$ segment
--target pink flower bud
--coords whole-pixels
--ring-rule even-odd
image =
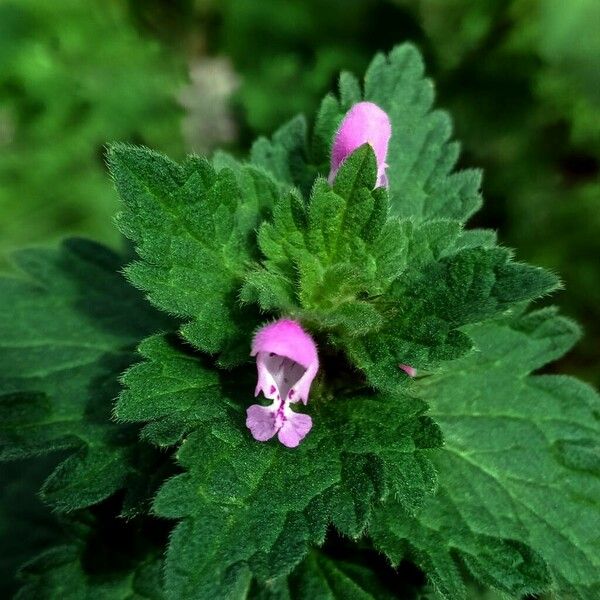
[[[328,181],[332,184],[341,165],[350,154],[365,143],[369,143],[373,148],[377,162],[377,187],[387,187],[388,183],[386,172],[387,165],[386,161],[389,141],[392,133],[390,120],[386,112],[372,102],[361,102],[354,105],[346,114],[335,136],[332,149],[331,162],[331,168]]]
[[[311,416],[294,412],[289,405],[301,401],[307,403],[311,385],[317,373],[319,366],[316,346],[310,335],[305,332],[297,322],[289,319],[281,319],[260,329],[254,337],[251,355],[256,357],[258,379],[255,391],[256,397],[262,391],[264,396],[274,402],[269,406],[253,405],[248,408],[246,424],[255,439],[262,441],[270,440],[277,432],[279,441],[289,447],[296,447],[312,427]]]
[[[409,376],[414,378],[416,376],[417,372],[415,368],[409,365],[403,364],[399,364],[399,368],[406,372]]]

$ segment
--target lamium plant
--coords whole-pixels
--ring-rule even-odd
[[[18,599],[327,600],[430,598],[461,600],[488,588],[505,597],[600,598],[600,489],[598,452],[600,404],[594,389],[568,376],[536,372],[567,352],[580,336],[578,326],[552,309],[532,305],[561,286],[556,274],[516,261],[512,251],[497,245],[494,232],[465,225],[481,204],[479,171],[455,169],[459,154],[447,113],[433,108],[433,86],[413,45],[403,45],[373,59],[363,83],[343,72],[338,94],[325,97],[312,128],[301,116],[254,144],[247,160],[219,152],[209,158],[190,156],[181,165],[149,149],[115,143],[108,150],[108,165],[123,204],[115,223],[131,244],[131,254],[120,256],[93,242],[72,238],[56,249],[25,250],[13,256],[20,273],[0,281],[0,456],[7,461],[55,452],[54,465],[39,494],[57,518],[55,543],[21,568]]]

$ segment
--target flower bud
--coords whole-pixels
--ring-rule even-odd
[[[345,115],[335,136],[332,149],[329,181],[332,185],[339,168],[348,156],[365,143],[369,143],[373,149],[377,160],[377,187],[387,187],[388,183],[386,172],[387,165],[386,161],[389,142],[392,133],[390,120],[386,112],[372,102],[361,102],[354,105]]]

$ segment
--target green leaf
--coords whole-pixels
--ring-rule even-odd
[[[112,174],[123,202],[123,210],[117,221],[122,232],[135,243],[140,259],[127,267],[127,276],[134,285],[145,291],[154,305],[185,320],[181,330],[183,337],[199,348],[210,353],[220,353],[223,364],[238,363],[247,357],[248,338],[256,324],[256,316],[249,310],[241,311],[237,309],[236,298],[248,263],[255,255],[254,231],[268,198],[274,198],[276,192],[266,175],[255,169],[224,167],[217,171],[205,160],[192,156],[181,166],[150,150],[124,145],[116,145],[110,148],[109,161]]]
[[[253,574],[262,581],[289,573],[307,551],[310,544],[322,544],[328,523],[352,538],[362,534],[374,507],[389,497],[397,498],[411,513],[435,487],[435,474],[425,457],[425,449],[438,446],[442,442],[436,425],[422,414],[424,406],[407,397],[346,394],[342,396],[314,389],[307,411],[313,416],[313,429],[298,448],[290,450],[274,440],[269,443],[256,442],[245,427],[245,407],[251,402],[255,379],[254,368],[242,368],[231,374],[219,372],[217,384],[204,359],[191,355],[190,350],[168,338],[152,337],[141,346],[146,362],[131,369],[123,378],[128,387],[121,395],[115,412],[120,420],[150,420],[142,434],[161,446],[182,440],[176,459],[185,472],[166,482],[155,499],[154,510],[159,516],[181,519],[171,537],[166,562],[166,587],[169,598],[233,597],[246,588]]]
[[[445,449],[431,455],[439,475],[439,492],[425,501],[422,510],[414,517],[390,503],[376,513],[370,530],[380,548],[396,562],[408,547],[412,556],[427,572],[444,598],[464,598],[458,567],[461,563],[480,581],[515,596],[544,589],[547,567],[553,579],[552,588],[559,597],[589,599],[600,594],[598,535],[600,485],[598,451],[600,402],[597,394],[585,384],[565,376],[528,374],[568,351],[580,334],[573,322],[557,316],[551,308],[525,315],[470,327],[468,331],[475,342],[477,351],[455,362],[449,371],[422,379],[413,391],[431,405],[431,412],[444,431]]]
[[[346,336],[339,342],[345,347],[353,363],[365,372],[370,383],[380,389],[393,389],[405,381],[405,376],[398,368],[398,364],[407,364],[424,371],[440,368],[440,363],[458,358],[472,348],[472,342],[463,327],[471,323],[481,322],[501,314],[520,302],[536,298],[558,287],[560,282],[554,275],[542,269],[512,262],[508,251],[501,248],[459,248],[464,242],[464,237],[458,237],[458,230],[454,230],[454,234],[437,237],[431,230],[434,223],[439,230],[440,223],[434,221],[421,227],[427,234],[420,239],[425,241],[426,253],[421,244],[411,244],[411,254],[407,260],[408,268],[393,284],[386,302],[387,323],[383,331],[355,339]],[[437,239],[443,240],[442,245],[430,244]],[[452,223],[446,221],[445,230]],[[453,237],[458,241],[449,244]]]
[[[411,44],[403,44],[393,49],[388,55],[378,54],[371,63],[365,76],[363,91],[357,79],[345,72],[340,78],[340,101],[330,94],[323,100],[317,118],[309,151],[304,120],[298,117],[280,129],[270,141],[262,138],[255,144],[252,154],[253,162],[267,170],[284,188],[296,185],[306,195],[316,176],[328,174],[332,140],[343,116],[354,104],[363,100],[374,102],[387,112],[393,126],[387,159],[391,214],[403,217],[409,217],[418,222],[434,219],[453,219],[465,222],[481,205],[481,173],[473,169],[454,171],[459,155],[459,143],[450,141],[452,130],[450,118],[446,112],[433,109],[434,89],[431,81],[425,78],[423,60],[418,50]]]
[[[391,214],[403,217],[412,217],[416,222],[441,218],[465,221],[481,206],[481,172],[473,169],[454,171],[459,155],[459,144],[450,140],[452,132],[451,119],[445,111],[433,109],[434,95],[434,84],[425,77],[423,59],[413,44],[403,44],[393,49],[388,55],[377,54],[366,72],[363,91],[357,79],[345,72],[340,78],[340,101],[330,94],[323,100],[317,117],[309,152],[306,137],[306,123],[300,116],[283,127],[269,140],[262,138],[253,147],[252,158],[254,163],[266,169],[285,187],[296,186],[307,195],[316,176],[328,174],[332,140],[343,116],[355,103],[364,100],[374,102],[388,113],[393,128],[387,158]]]
[[[450,141],[452,127],[450,117],[446,112],[432,109],[434,97],[434,87],[432,82],[424,77],[424,64],[419,52],[411,43],[395,47],[388,56],[381,54],[376,56],[366,73],[365,80],[364,98],[377,104],[389,114],[392,124],[392,134],[388,154],[388,173],[392,212],[402,216],[412,216],[420,220],[435,218],[449,218],[465,221],[481,206],[480,186],[481,172],[473,170],[465,170],[453,173],[459,154],[459,143]]]
[[[115,407],[114,414],[117,420],[124,422],[149,422],[142,431],[142,437],[159,446],[170,446],[180,440],[198,421],[209,420],[222,417],[224,408],[218,373],[204,365],[201,360],[182,352],[174,352],[172,344],[177,344],[177,340],[173,338],[169,340],[161,336],[155,336],[145,340],[139,348],[139,352],[146,360],[131,367],[122,377],[122,381],[126,388],[121,394]]]
[[[255,582],[247,598],[254,600],[392,600],[396,598],[411,598],[416,597],[393,593],[371,568],[355,562],[334,559],[318,551],[311,551],[308,555],[287,578],[269,581],[262,584]]]
[[[261,137],[255,141],[251,149],[250,158],[252,164],[270,173],[273,178],[284,190],[297,185],[304,190],[309,189],[316,174],[309,165],[307,153],[307,126],[306,119],[301,115],[294,118],[277,130],[271,140]]]
[[[95,572],[84,565],[84,558],[79,547],[75,545],[64,545],[48,550],[24,566],[19,575],[24,584],[16,595],[14,600],[55,600],[59,598],[66,600],[164,600],[161,582],[161,560],[148,558],[140,562],[130,569],[121,567],[112,571],[99,573],[97,564]]]
[[[376,169],[375,157],[370,146],[366,145],[351,155],[340,170],[332,189],[325,180],[317,179],[307,206],[294,192],[285,196],[275,206],[273,223],[264,223],[259,230],[259,243],[265,257],[264,266],[249,273],[241,296],[244,301],[256,301],[265,310],[276,310],[297,316],[321,329],[343,331],[355,336],[381,328],[383,318],[374,305],[366,301],[368,297],[383,294],[401,267],[401,254],[404,248],[402,240],[392,240],[398,232],[398,223],[386,221],[388,208],[387,193],[382,189],[375,189]]]
[[[129,473],[130,445],[136,437],[131,427],[118,426],[110,421],[111,403],[119,390],[118,375],[135,360],[135,347],[140,339],[152,332],[169,328],[171,323],[146,305],[138,293],[129,286],[119,273],[122,265],[120,258],[102,246],[82,240],[70,240],[57,250],[27,250],[14,255],[15,263],[22,273],[22,277],[5,277],[0,280],[0,399],[0,457],[5,460],[20,458],[57,450],[72,449],[76,451],[60,464],[44,485],[41,496],[60,510],[70,510],[98,502],[111,494],[123,485]]]

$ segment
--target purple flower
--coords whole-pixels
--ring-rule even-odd
[[[262,391],[265,397],[272,400],[272,404],[266,407],[256,404],[248,407],[246,424],[255,439],[261,441],[267,441],[277,433],[279,441],[288,447],[296,447],[313,426],[311,416],[293,411],[290,405],[300,401],[307,404],[311,385],[319,368],[316,345],[310,335],[305,332],[297,322],[289,319],[281,319],[260,329],[253,339],[251,356],[256,356],[258,376],[255,397]]]
[[[392,133],[390,120],[386,112],[372,102],[361,102],[354,105],[346,114],[335,136],[332,149],[331,162],[331,168],[328,181],[332,184],[341,165],[350,154],[365,143],[369,143],[373,148],[377,162],[377,187],[387,187],[388,183],[386,172],[387,165],[386,160],[389,141]]]

